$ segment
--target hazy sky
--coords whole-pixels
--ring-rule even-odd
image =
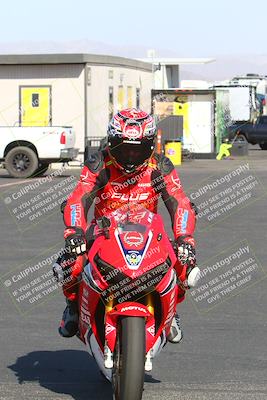
[[[267,16],[267,0],[255,0],[251,3],[247,0],[166,0],[137,0],[133,1],[121,0],[45,0],[41,2],[34,0],[6,0],[1,2],[0,42],[29,41],[65,41],[86,39],[124,46],[128,44],[150,48],[170,49],[182,56],[213,56],[223,54],[267,54],[266,26]]]

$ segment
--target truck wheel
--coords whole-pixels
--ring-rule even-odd
[[[38,158],[35,152],[31,148],[23,146],[19,146],[14,148],[9,151],[5,158],[5,166],[7,170],[12,177],[19,178],[27,178],[33,175],[36,170],[37,170],[38,166]]]
[[[39,165],[37,169],[34,173],[34,177],[41,176],[47,171],[49,167],[49,163],[45,163],[41,162],[43,163],[39,163]]]
[[[262,150],[267,150],[267,143],[260,143],[259,145]]]
[[[237,134],[236,141],[237,142],[247,143],[247,139],[245,135],[243,134],[239,134],[238,136]]]

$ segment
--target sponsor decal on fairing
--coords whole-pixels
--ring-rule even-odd
[[[114,233],[116,238],[116,240],[119,246],[125,261],[127,265],[130,270],[137,270],[141,264],[144,257],[148,249],[153,236],[152,232],[150,231],[149,231],[147,240],[144,248],[140,250],[136,250],[126,249],[120,236],[119,231],[117,228]],[[130,233],[133,234],[133,232]]]
[[[152,336],[154,337],[155,335],[155,325],[154,324],[148,328],[147,329],[147,330],[151,335]]]
[[[139,311],[145,313],[147,313],[147,310],[141,307],[137,306],[126,306],[128,307],[124,307],[119,311],[123,312],[130,311]]]
[[[168,313],[165,322],[165,326],[169,324],[173,318],[175,313],[174,306],[175,308],[176,299],[175,295],[175,291],[173,291],[172,295],[171,295],[169,307]]]
[[[88,306],[88,299],[82,296],[82,302],[86,303]]]
[[[90,325],[90,318],[91,314],[90,311],[85,308],[83,304],[81,306],[80,313],[80,317],[81,321],[89,325]]]
[[[144,236],[139,232],[126,232],[128,233],[124,234],[123,241],[130,246],[134,246],[138,247],[139,246],[144,242]]]
[[[128,251],[128,254],[126,254],[126,258],[128,262],[128,264],[132,266],[136,266],[136,265],[140,264],[141,256],[138,251]]]
[[[89,316],[91,316],[91,315],[90,311],[86,309],[82,304],[81,306],[81,312]]]
[[[105,332],[106,336],[108,335],[116,329],[116,328],[109,323],[106,323],[105,328]]]

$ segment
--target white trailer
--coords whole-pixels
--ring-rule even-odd
[[[153,112],[159,121],[159,126],[162,131],[162,140],[181,139],[183,144],[183,148],[201,156],[208,155],[214,153],[214,128],[215,90],[187,89],[170,89],[161,91],[157,90],[152,91]],[[177,119],[177,128],[175,128],[174,119],[176,115]],[[172,132],[167,128],[171,126]],[[170,120],[172,120],[170,125]]]
[[[229,114],[230,120],[232,122],[247,121],[251,121],[257,117],[259,112],[258,104],[256,98],[256,89],[254,86],[246,85],[225,85],[221,86],[217,85],[212,87],[217,91],[226,91],[228,94],[228,104],[225,111]]]

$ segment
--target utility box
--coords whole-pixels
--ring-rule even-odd
[[[182,159],[182,152],[181,141],[177,140],[172,140],[174,141],[166,141],[165,144],[165,156],[169,158],[172,162],[174,166],[181,165]]]

